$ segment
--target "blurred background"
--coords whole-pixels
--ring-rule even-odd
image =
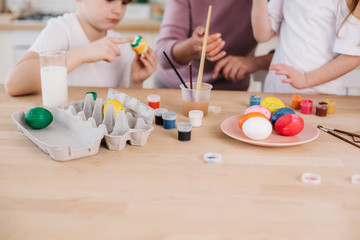
[[[76,0],[0,0],[0,84],[2,84],[8,71],[12,65],[24,55],[36,38],[46,23],[49,18],[57,16],[67,12],[72,12],[76,11]],[[154,49],[158,36],[162,18],[166,4],[166,0],[135,0],[128,5],[124,20],[114,29],[121,32],[125,36],[141,35],[146,38],[150,46]],[[345,84],[348,95],[360,95],[360,67],[345,76]],[[251,82],[248,91],[259,92],[262,90],[262,84],[267,71],[261,71],[251,76]],[[259,45],[254,54],[259,55],[265,54],[274,49],[277,43],[277,39],[275,38],[268,42]],[[152,87],[153,76],[144,82],[143,87],[148,88]]]

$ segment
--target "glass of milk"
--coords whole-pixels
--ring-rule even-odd
[[[66,55],[66,51],[45,51],[39,53],[40,59],[41,80],[42,96],[43,105],[50,107],[61,106],[68,103],[68,98],[67,74]]]

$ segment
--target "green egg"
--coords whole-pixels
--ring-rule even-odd
[[[42,129],[50,125],[53,120],[53,116],[51,112],[44,108],[40,107],[37,107],[30,109],[25,115],[24,117],[25,123],[29,126],[34,129]]]

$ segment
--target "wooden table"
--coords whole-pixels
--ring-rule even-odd
[[[351,175],[360,174],[360,149],[323,132],[315,141],[303,145],[281,148],[255,146],[230,138],[221,131],[220,125],[223,120],[233,115],[242,114],[248,105],[250,92],[213,91],[210,104],[220,106],[222,110],[221,114],[211,113],[203,120],[203,127],[192,130],[192,139],[188,142],[178,142],[176,130],[167,130],[155,125],[146,145],[141,147],[127,145],[123,151],[111,151],[102,145],[96,155],[65,162],[54,161],[20,132],[11,118],[12,113],[41,105],[41,95],[34,95],[14,98],[7,96],[1,84],[0,94],[0,239],[152,239],[156,240],[245,239],[360,239],[360,186],[351,183]],[[323,118],[313,115],[301,115],[305,121],[354,132],[360,132],[360,97],[324,96],[307,96],[315,102],[330,97],[336,100],[335,113]],[[181,113],[181,90],[143,89],[118,89],[144,102],[148,94],[161,94],[161,106],[178,113],[178,121],[188,121]],[[106,99],[107,88],[73,88],[69,89],[69,101],[82,100],[86,91],[96,91],[99,97]],[[306,185],[301,182],[301,175],[306,172],[319,173],[322,177],[322,184],[315,186]],[[222,154],[222,163],[209,164],[202,161],[205,152],[216,152]],[[274,94],[288,106],[292,103],[290,94]],[[272,96],[263,92],[262,97]]]

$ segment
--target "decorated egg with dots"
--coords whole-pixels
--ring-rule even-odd
[[[302,131],[304,127],[304,122],[302,118],[298,115],[294,114],[286,114],[282,116],[275,122],[275,128],[278,133],[282,135],[288,136],[292,136],[296,135]]]
[[[132,42],[131,41],[131,46],[134,52],[135,52],[140,55],[144,53],[147,49],[148,44],[147,43],[146,39],[141,36],[135,36]]]
[[[271,117],[271,122],[274,127],[276,121],[282,116],[286,114],[295,114],[294,110],[291,110],[293,109],[286,107],[282,107],[284,108],[281,108],[275,111]]]
[[[258,112],[264,114],[267,118],[269,121],[271,117],[271,112],[266,107],[258,105],[254,105],[246,109],[245,114],[252,112]]]
[[[284,103],[279,99],[275,97],[266,97],[261,101],[260,105],[265,107],[270,110],[271,113],[273,113],[277,110],[281,108],[285,107]]]
[[[252,117],[245,121],[243,125],[242,126],[242,130],[245,135],[249,138],[253,140],[263,140],[267,138],[271,135],[272,131],[272,126],[270,122],[266,118],[262,117]]]
[[[255,117],[261,117],[267,119],[267,118],[264,114],[257,112],[251,112],[249,113],[248,113],[244,115],[239,119],[238,124],[239,128],[242,129],[243,124],[249,119]]]

